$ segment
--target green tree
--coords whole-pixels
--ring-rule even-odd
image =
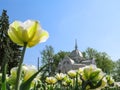
[[[113,70],[114,68],[114,62],[113,62],[108,54],[104,52],[98,52],[98,51],[94,49],[89,47],[90,48],[85,49],[87,50],[82,53],[84,53],[84,57],[87,59],[93,59],[93,57],[96,61],[96,65],[99,69],[100,68],[105,72],[110,74]]]
[[[61,60],[66,56],[64,55],[69,55],[70,53],[71,52],[60,51],[56,54],[54,54],[54,48],[51,46],[47,46],[47,44],[45,48],[41,53],[41,58],[43,66],[45,64],[52,63],[47,67],[45,68],[44,73],[51,75],[54,75],[60,61]]]
[[[107,53],[103,52],[98,52],[95,56],[96,60],[96,64],[98,68],[101,68],[104,72],[108,74],[112,73],[112,72],[114,68],[114,63],[108,55]]]
[[[62,60],[66,55],[69,56],[70,54],[70,52],[60,51],[58,53],[54,55],[54,59],[58,61]]]
[[[4,58],[8,59],[8,74],[10,70],[12,67],[18,66],[17,65],[19,61],[19,59],[21,55],[21,51],[19,46],[15,44],[10,40],[7,32],[9,27],[9,18],[7,14],[7,11],[5,10],[3,10],[2,15],[0,17],[0,63],[1,61],[0,66],[1,67],[3,63],[3,61],[6,59]]]
[[[120,59],[115,62],[115,66],[113,76],[115,80],[115,81],[120,82]]]
[[[46,45],[45,48],[41,53],[42,63],[43,65],[48,64],[51,60],[52,59],[53,59],[54,54],[54,50],[52,46],[50,46]]]
[[[51,64],[44,69],[44,73],[48,73],[46,74],[51,75],[53,74],[53,69],[52,71],[53,67],[52,63],[53,63],[54,50],[52,46],[47,46],[46,44],[45,48],[41,53],[42,65],[49,64],[49,63]]]
[[[96,53],[97,55],[97,50],[96,50],[92,48],[88,47],[84,53],[83,51],[83,56],[87,59],[91,59],[95,58]]]

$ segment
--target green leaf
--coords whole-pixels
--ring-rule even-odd
[[[20,85],[20,90],[30,90],[30,87],[31,83],[34,79],[39,73],[40,72],[48,65],[50,64],[47,64],[45,65],[37,72],[33,75],[26,81]]]
[[[99,76],[100,72],[101,71],[97,70],[93,72],[92,72],[90,76],[90,80],[92,80]]]
[[[83,72],[85,73],[83,74],[86,80],[90,79],[89,78],[90,72],[89,68],[85,68]]]
[[[105,76],[103,76],[98,82],[95,86],[91,83],[92,84],[88,84],[90,85],[90,89],[95,89],[101,86],[102,85],[102,81]]]

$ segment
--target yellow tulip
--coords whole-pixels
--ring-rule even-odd
[[[55,84],[57,81],[58,80],[54,77],[47,77],[45,81],[49,84]]]
[[[16,76],[17,74],[17,70],[18,68],[17,67],[13,67],[10,72],[12,76]]]
[[[83,69],[85,68],[79,68],[77,72],[78,72],[78,74],[82,75],[83,73]]]
[[[21,46],[24,46],[25,42],[27,45],[27,47],[30,47],[34,46],[39,43],[44,42],[48,39],[49,35],[48,32],[43,30],[40,25],[38,21],[30,20],[28,20],[24,22],[16,21],[15,21],[11,24],[10,25],[8,30],[8,34],[11,40],[15,43]]]
[[[17,75],[17,70],[18,68],[17,67],[13,67],[10,72],[10,75],[8,79],[8,83],[12,86],[10,87],[14,87],[16,82],[15,83]]]
[[[73,85],[73,79],[72,79],[68,76],[67,76],[63,79],[62,84],[62,85],[66,86]]]
[[[104,74],[101,69],[98,68],[92,65],[84,67],[82,78],[85,80],[89,80],[98,81],[104,76]]]
[[[62,73],[57,73],[55,77],[56,77],[57,80],[61,80],[67,75]]]
[[[22,68],[23,74],[24,72],[23,76],[23,80],[26,81],[34,74],[37,72],[37,68],[35,66],[31,65],[23,65]]]
[[[75,78],[77,73],[76,72],[75,70],[71,70],[66,73],[72,78]]]
[[[37,72],[37,68],[35,66],[31,65],[23,65],[22,68],[22,76],[20,82],[23,83],[28,80],[31,76]],[[11,86],[12,87],[14,88],[15,86],[16,81],[15,83],[16,80],[18,67],[15,67],[11,69],[10,74],[11,74],[8,79],[8,82]],[[39,73],[34,79],[31,84],[31,88],[33,88],[35,84],[39,81],[40,81],[39,78],[39,76],[40,78]]]

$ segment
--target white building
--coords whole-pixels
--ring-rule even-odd
[[[70,70],[75,70],[81,67],[85,67],[85,66],[93,64],[94,66],[95,64],[95,60],[94,59],[92,60],[85,60],[83,57],[82,53],[78,50],[77,43],[76,41],[75,46],[75,50],[73,50],[70,54],[70,56],[66,56],[63,58],[64,59],[60,61],[58,67],[58,69],[57,69],[59,72],[66,73]]]

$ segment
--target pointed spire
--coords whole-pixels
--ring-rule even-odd
[[[75,39],[75,50],[79,49],[78,48],[77,43],[77,39]]]

